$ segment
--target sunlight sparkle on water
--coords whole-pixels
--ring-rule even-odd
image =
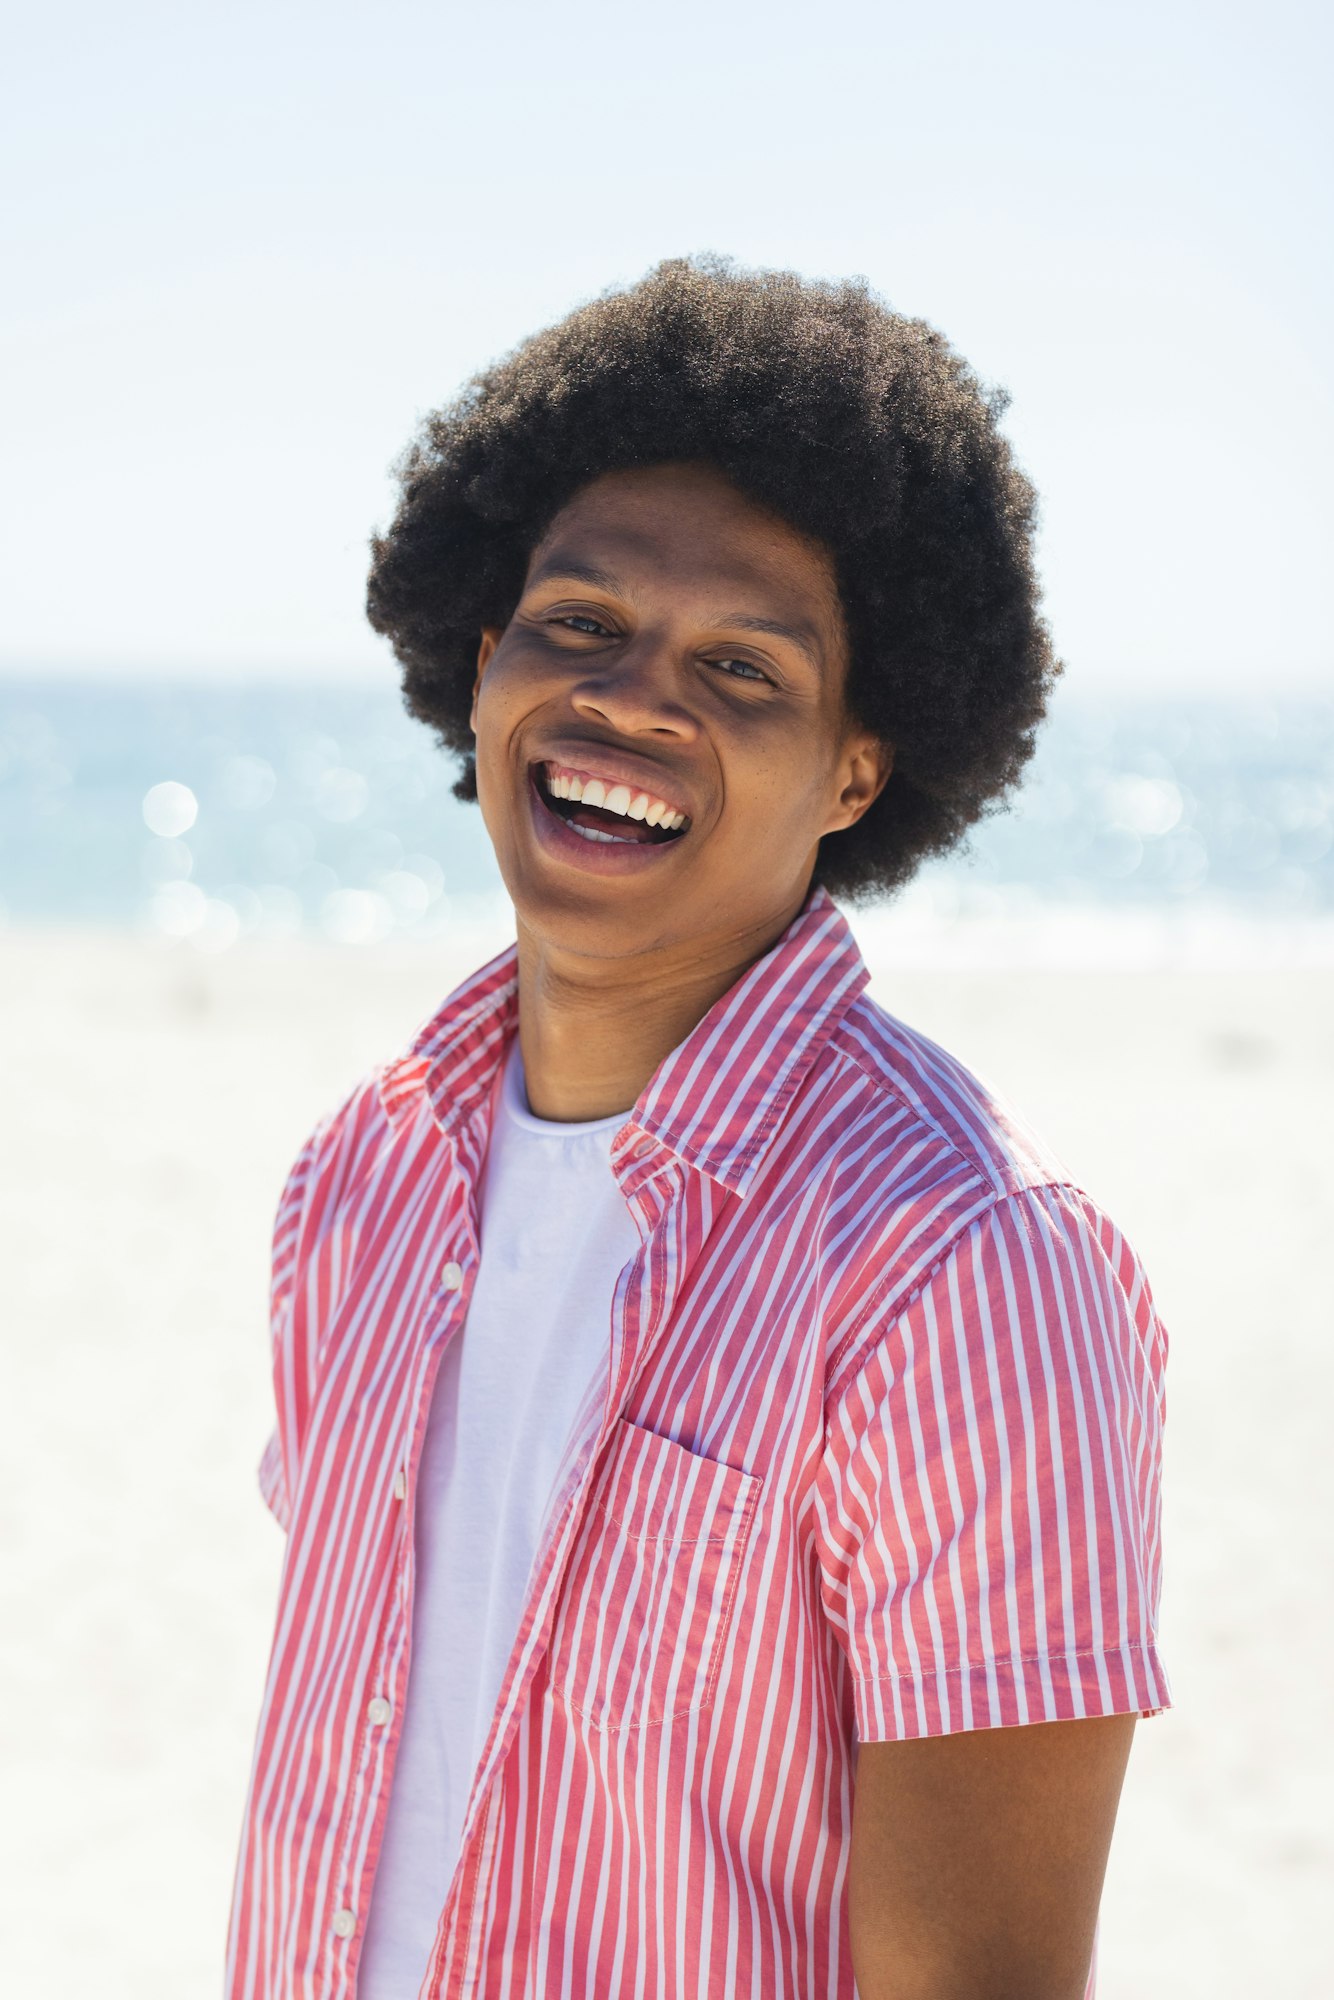
[[[151,786],[142,799],[142,816],[150,831],[166,838],[173,838],[189,830],[195,823],[199,811],[195,794],[187,785],[174,781],[164,781]]]

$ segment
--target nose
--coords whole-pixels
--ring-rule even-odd
[[[638,641],[586,662],[587,671],[580,674],[571,689],[571,702],[581,714],[599,717],[622,734],[667,734],[679,740],[693,739],[699,726],[683,697],[682,681],[666,647],[643,636]]]

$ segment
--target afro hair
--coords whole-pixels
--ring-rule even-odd
[[[933,326],[890,310],[861,279],[827,283],[707,255],[663,262],[632,288],[607,291],[470,379],[452,402],[426,417],[396,468],[400,500],[388,531],[373,538],[366,614],[402,663],[404,707],[464,761],[452,793],[463,801],[478,797],[469,710],[482,625],[508,623],[523,589],[529,556],[561,508],[581,486],[612,470],[674,462],[709,462],[745,493],[826,549],[834,567],[850,646],[843,708],[848,720],[894,748],[892,773],[879,796],[855,823],[820,840],[813,881],[853,905],[894,893],[928,857],[944,855],[1017,784],[1062,664],[1052,653],[1031,555],[1038,497],[997,426],[1011,399],[1003,388],[987,389]]]

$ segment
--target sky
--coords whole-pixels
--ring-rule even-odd
[[[814,277],[864,276],[887,305],[936,326],[983,380],[1012,396],[1002,427],[1042,498],[1036,561],[1067,684],[1180,691],[1329,685],[1332,492],[1330,10],[1313,6],[976,4],[938,8],[685,0],[674,7],[345,4],[65,4],[12,17],[0,162],[10,196],[0,220],[0,673],[393,681],[398,669],[362,614],[368,536],[393,513],[392,465],[421,419],[484,364],[605,287],[632,282],[663,257],[708,250]]]

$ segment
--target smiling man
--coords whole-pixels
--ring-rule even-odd
[[[536,549],[510,622],[483,628],[473,706],[478,797],[517,916],[521,1057],[531,1109],[554,1122],[627,1114],[660,1061],[788,926],[806,899],[821,837],[856,821],[884,787],[893,754],[866,730],[849,730],[843,710],[847,647],[829,558],[708,465],[665,465],[605,473],[571,498]]]
[[[929,326],[893,313],[859,285],[819,285],[708,259],[671,263],[528,341],[429,421],[403,463],[399,514],[375,546],[369,613],[403,662],[406,703],[465,764],[454,790],[479,805],[515,910],[516,935],[312,1132],[282,1189],[272,1246],[275,1426],[259,1472],[289,1545],[236,1876],[228,1965],[230,1999],[772,1995],[817,2000],[1078,2000],[1093,1993],[1097,1909],[1134,1722],[1170,1700],[1156,1640],[1165,1333],[1133,1247],[1037,1135],[957,1059],[868,998],[866,966],[838,904],[889,896],[1017,782],[1058,669],[1038,610],[1030,547],[1036,499],[997,428],[1003,407]]]

